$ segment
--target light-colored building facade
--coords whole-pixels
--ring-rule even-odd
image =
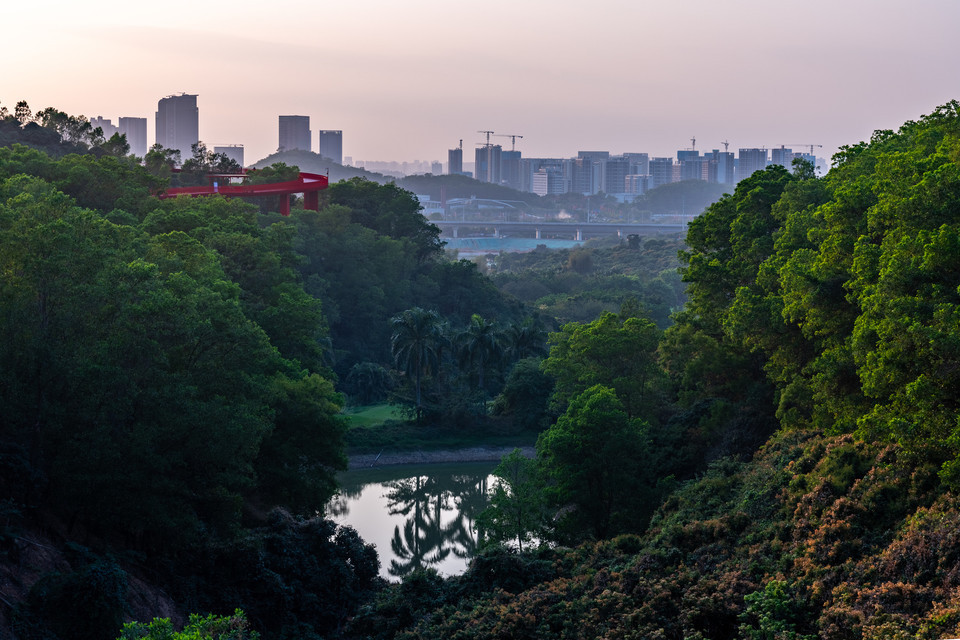
[[[278,152],[297,150],[311,151],[311,140],[310,121],[309,116],[295,115],[281,115],[279,118],[279,129]]]
[[[158,108],[156,114],[156,142],[165,148],[180,151],[182,162],[192,157],[192,145],[199,143],[199,115],[197,103],[197,94],[180,94],[164,97],[158,103]]]
[[[142,158],[146,155],[148,149],[147,142],[147,118],[131,117],[120,117],[118,120],[118,131],[121,135],[125,135],[132,155]]]

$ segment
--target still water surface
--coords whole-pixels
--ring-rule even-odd
[[[487,506],[489,488],[493,482],[491,474],[497,462],[474,462],[470,463],[441,463],[421,465],[404,465],[347,471],[339,475],[341,490],[328,506],[327,515],[336,522],[352,526],[366,542],[376,544],[381,564],[380,575],[394,582],[415,568],[433,567],[444,576],[459,574],[464,571],[477,546],[478,534],[475,525],[475,516]]]

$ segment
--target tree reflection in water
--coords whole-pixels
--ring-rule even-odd
[[[327,507],[327,513],[341,523],[351,524],[351,507],[368,484],[378,484],[383,488],[381,506],[386,512],[379,521],[389,520],[393,534],[389,541],[389,552],[380,545],[379,552],[389,577],[400,578],[416,568],[449,568],[451,564],[465,568],[467,561],[476,551],[480,539],[474,521],[476,515],[486,507],[489,475],[495,463],[479,465],[472,463],[457,465],[426,465],[407,470],[399,466],[392,470],[394,478],[371,482],[346,483],[343,490]],[[369,520],[372,514],[353,514],[356,519]],[[451,556],[461,560],[450,563]]]

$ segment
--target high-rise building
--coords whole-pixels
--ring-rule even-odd
[[[244,145],[235,144],[234,145],[214,146],[214,153],[219,154],[223,154],[237,163],[240,167],[244,167]]]
[[[278,152],[287,151],[298,150],[311,151],[311,136],[309,116],[293,115],[281,115],[279,118],[279,137]]]
[[[475,178],[480,181],[496,184],[500,184],[501,178],[501,169],[502,149],[501,145],[486,144],[477,148],[475,154]]]
[[[708,174],[707,178],[708,182],[731,185],[734,184],[734,154],[731,152],[720,152],[716,148],[711,152],[704,154],[704,159],[707,164],[707,168]]]
[[[142,158],[147,154],[147,118],[131,117],[120,117],[118,121],[118,131],[121,135],[125,135],[132,155]]]
[[[113,125],[110,119],[106,119],[100,116],[96,116],[89,121],[92,129],[100,128],[103,134],[104,139],[108,140],[116,133],[118,133],[118,127]]]
[[[521,165],[522,160],[520,151],[503,151],[501,155],[501,181],[504,185],[517,190],[522,190]]]
[[[329,159],[338,164],[343,164],[342,147],[342,130],[319,130],[319,145],[318,149],[321,156]]]
[[[807,162],[808,162],[816,168],[818,163],[818,160],[815,155],[811,153],[806,153],[798,152],[794,154],[794,159],[799,158]]]
[[[623,154],[623,157],[629,160],[633,166],[630,174],[639,175],[649,174],[649,153],[628,152]]]
[[[736,180],[739,181],[751,176],[755,171],[764,169],[767,165],[767,150],[764,148],[740,148],[738,154],[738,158],[736,174]]]
[[[521,163],[521,178],[523,185],[523,190],[541,195],[550,195],[566,193],[570,190],[570,181],[567,176],[565,167],[571,161],[557,158],[522,158]]]
[[[678,150],[677,157],[680,173],[680,180],[705,180],[705,165],[699,151],[693,150]]]
[[[610,156],[609,151],[579,151],[578,156],[572,163],[572,191],[586,195],[594,195],[605,188],[605,174],[606,164]]]
[[[672,157],[656,157],[650,159],[649,163],[650,179],[648,184],[650,189],[666,184],[674,183],[674,169],[675,165]]]
[[[448,150],[448,162],[447,173],[451,175],[463,174],[463,163],[462,140],[461,142],[461,147]]]
[[[606,161],[605,166],[605,182],[604,191],[608,194],[620,194],[627,193],[626,184],[626,176],[632,173],[633,164],[630,159],[623,156],[616,156]]]
[[[633,175],[626,175],[625,182],[626,193],[632,195],[643,195],[649,188],[650,176],[646,174],[631,174]]]
[[[199,120],[196,94],[181,94],[164,97],[158,103],[158,109],[156,113],[156,142],[165,148],[181,151],[181,162],[192,157],[192,145],[199,143]]]
[[[795,155],[792,150],[781,145],[781,147],[771,149],[771,159],[770,164],[775,164],[780,165],[790,170]]]

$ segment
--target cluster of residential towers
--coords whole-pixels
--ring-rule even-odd
[[[199,142],[199,110],[197,104],[197,94],[182,94],[166,96],[159,100],[155,118],[156,134],[155,141],[165,148],[179,150],[183,160],[191,158],[193,145]],[[120,117],[116,127],[110,120],[98,116],[89,120],[94,128],[100,127],[105,137],[109,138],[115,133],[125,134],[132,154],[142,157],[147,154],[147,118]],[[312,151],[312,136],[309,116],[295,115],[280,115],[279,120],[279,138],[278,151],[301,150]],[[342,130],[321,130],[318,135],[319,143],[319,154],[342,165]],[[244,148],[241,143],[213,147],[214,153],[222,153],[244,167]]]
[[[519,190],[544,195],[571,193],[593,195],[601,192],[626,199],[634,197],[658,186],[684,180],[697,180],[730,185],[771,164],[779,164],[789,168],[795,158],[802,158],[817,166],[818,160],[813,153],[813,148],[820,145],[810,145],[810,153],[795,152],[783,146],[769,150],[762,148],[741,148],[737,154],[716,149],[703,153],[695,148],[677,151],[676,157],[650,157],[648,153],[627,153],[612,155],[607,151],[580,151],[576,158],[523,158],[520,151],[503,149],[501,145],[487,143],[478,147],[475,152],[474,177],[480,181],[504,185]],[[463,144],[457,148],[448,150],[448,174],[472,174],[463,170]]]

